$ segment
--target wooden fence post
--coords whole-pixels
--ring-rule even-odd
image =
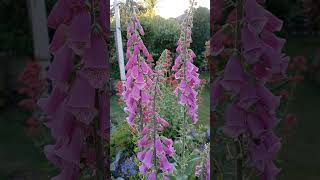
[[[49,61],[51,57],[48,49],[49,45],[48,29],[47,24],[47,16],[46,11],[45,0],[27,0],[28,9],[29,15],[31,21],[32,31],[33,41],[34,57],[37,59],[44,69],[48,66],[50,62]]]
[[[125,75],[124,60],[122,39],[121,30],[120,17],[119,4],[117,0],[114,0],[115,18],[116,23],[115,36],[116,47],[118,56],[118,60],[120,72],[120,77],[122,82],[124,82],[126,79]]]

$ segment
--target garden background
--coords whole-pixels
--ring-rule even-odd
[[[18,75],[22,70],[30,56],[33,56],[32,31],[28,14],[26,1],[18,1],[0,0],[0,7],[1,18],[0,51],[0,146],[0,179],[29,179],[38,180],[49,179],[48,176],[56,174],[56,170],[44,157],[42,146],[51,140],[27,132],[29,127],[26,122],[29,112],[18,106],[18,102],[25,97],[18,94],[18,87],[22,87],[17,81]],[[318,109],[320,98],[318,93],[320,89],[320,59],[319,50],[320,46],[319,19],[319,10],[312,16],[305,15],[300,0],[268,0],[266,8],[284,21],[284,30],[279,34],[288,40],[285,46],[285,53],[292,57],[302,55],[306,58],[307,70],[304,74],[305,80],[297,85],[289,110],[297,116],[297,123],[293,130],[288,143],[284,144],[279,155],[282,171],[277,179],[290,180],[302,179],[313,180],[320,179],[319,167],[320,157],[320,144],[317,137],[320,113]],[[146,7],[140,6],[140,19],[146,33],[143,40],[155,59],[160,56],[161,51],[166,48],[174,52],[179,33],[179,23],[183,17],[165,19],[149,13],[153,6]],[[206,61],[204,57],[205,43],[209,38],[209,10],[205,8],[197,8],[194,19],[193,40],[191,47],[197,55],[196,65],[201,68],[201,79],[208,79],[209,75]],[[128,143],[128,133],[125,122],[123,120],[125,115],[118,104],[115,88],[110,90],[112,94],[111,103],[111,120],[118,128],[122,126],[123,130],[110,140],[122,144],[116,147],[120,149]],[[199,108],[200,124],[208,126],[209,108],[209,89],[207,85],[201,95],[203,97]],[[114,84],[119,77],[115,50],[113,32],[110,37],[111,59],[111,84]],[[46,0],[46,11],[49,12],[56,0]],[[111,17],[111,28],[115,27]],[[50,39],[53,31],[49,29]],[[117,123],[124,122],[121,126]]]

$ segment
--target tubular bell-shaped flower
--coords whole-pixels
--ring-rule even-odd
[[[140,146],[141,150],[140,154],[145,154],[137,158],[142,162],[142,164],[139,169],[144,174],[149,173],[148,179],[156,179],[159,169],[163,174],[163,178],[165,179],[167,174],[173,173],[173,164],[168,161],[168,156],[173,156],[175,152],[173,145],[173,141],[170,139],[159,135],[163,130],[169,126],[168,122],[159,116],[157,108],[158,97],[161,93],[161,88],[159,84],[164,82],[167,71],[164,67],[168,66],[168,57],[171,53],[166,49],[161,55],[159,59],[155,68],[155,74],[152,79],[153,81],[152,88],[148,91],[151,93],[152,91],[152,108],[150,109],[152,117],[152,121],[148,121],[145,126],[141,134],[143,138],[138,141],[138,145]],[[152,165],[150,160],[149,153],[152,153]]]
[[[47,98],[40,99],[38,103],[47,116],[45,124],[51,131],[55,144],[45,146],[45,153],[48,159],[61,169],[60,174],[52,179],[59,180],[76,180],[80,178],[80,165],[81,157],[91,157],[88,155],[83,155],[86,151],[88,144],[86,140],[89,136],[97,139],[95,146],[97,148],[101,147],[101,139],[108,137],[105,135],[106,129],[106,100],[105,85],[107,81],[107,50],[104,35],[107,30],[105,24],[107,20],[106,15],[104,11],[107,5],[106,0],[100,0],[90,1],[87,4],[83,1],[67,0],[59,0],[52,10],[48,18],[48,26],[57,30],[49,47],[50,52],[54,55],[54,59],[49,68],[48,77],[53,83],[53,90],[50,96]],[[103,164],[97,165],[95,164],[88,165],[103,173]],[[103,154],[95,154],[96,158],[104,158]],[[82,163],[94,162],[88,159]],[[101,174],[97,176],[105,176]]]
[[[171,70],[175,71],[175,79],[180,81],[178,86],[175,90],[175,94],[179,97],[179,103],[187,108],[187,112],[191,119],[194,125],[198,120],[198,116],[197,111],[198,110],[197,99],[198,92],[196,90],[200,85],[199,73],[198,72],[199,69],[193,64],[193,60],[196,56],[192,50],[190,49],[190,45],[192,41],[191,35],[192,31],[193,21],[193,6],[188,13],[181,27],[181,32],[180,37],[177,43],[176,51],[178,55]]]
[[[126,81],[124,85],[124,90],[122,94],[124,98],[126,104],[125,111],[128,115],[127,120],[128,124],[132,127],[136,127],[135,119],[138,114],[138,111],[143,112],[148,111],[148,106],[151,101],[151,97],[148,91],[152,84],[151,75],[154,73],[149,64],[147,64],[146,60],[151,61],[153,60],[151,55],[150,55],[141,38],[140,39],[140,35],[144,35],[143,29],[138,19],[132,9],[130,11],[130,17],[127,22],[127,50],[126,54],[127,62],[125,67],[126,71]],[[148,119],[148,117],[144,117],[142,113],[140,113],[140,128]]]
[[[216,81],[214,90],[215,98],[215,107],[218,102],[219,96],[222,95],[221,88],[232,93],[233,98],[225,113],[225,118],[224,133],[231,138],[241,138],[244,134],[248,139],[248,156],[251,162],[262,174],[262,178],[266,180],[274,180],[278,170],[274,165],[273,161],[280,147],[280,141],[273,132],[273,128],[277,125],[278,121],[276,114],[276,110],[280,103],[280,98],[273,95],[267,84],[275,77],[282,79],[286,77],[286,69],[288,65],[289,58],[280,53],[286,40],[276,37],[274,31],[280,31],[282,26],[282,21],[263,8],[256,0],[243,0],[244,4],[240,4],[236,7],[238,11],[243,7],[243,16],[239,13],[235,24],[242,29],[238,29],[239,33],[235,36],[240,43],[235,45],[238,53],[229,59],[224,71],[223,77]]]

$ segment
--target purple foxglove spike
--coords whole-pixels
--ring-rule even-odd
[[[256,0],[247,0],[244,6],[246,14],[245,17],[246,20],[254,30],[258,33],[260,33],[263,29],[265,26],[267,22],[267,18],[265,15],[265,11],[263,7],[256,2]]]
[[[261,104],[257,104],[256,107],[256,112],[259,117],[260,117],[261,121],[264,125],[265,129],[272,129],[277,125],[279,121],[275,116],[275,112],[271,112],[270,110],[266,108],[266,106]]]
[[[211,53],[215,56],[219,55],[224,49],[225,47],[224,43],[226,36],[223,31],[223,29],[218,30],[213,36],[212,36],[210,45]]]
[[[172,70],[176,72],[177,71],[179,70],[179,67],[181,63],[181,56],[180,55],[176,58],[173,68],[172,66]]]
[[[223,80],[220,82],[221,84],[226,90],[236,92],[234,93],[238,93],[239,92],[242,85],[247,81],[245,77],[244,70],[243,72],[242,66],[239,59],[236,57],[231,57],[228,62],[226,66],[225,71],[223,76]]]
[[[131,69],[136,66],[137,66],[137,64],[138,60],[137,62],[137,57],[138,56],[134,55],[130,57],[128,63],[127,61],[126,67],[125,67],[127,71],[130,69]]]
[[[89,124],[91,123],[97,112],[98,111],[94,108],[95,94],[95,90],[89,83],[89,82],[84,79],[80,76],[77,76],[75,81],[70,91],[70,97],[68,103],[67,102],[68,109],[76,118],[78,120],[88,125]]]
[[[83,10],[81,9],[84,8],[84,2],[80,0],[65,0],[67,5],[73,10],[75,11],[79,10]]]
[[[90,84],[93,88],[97,88],[102,89],[108,81],[106,77],[107,77],[108,73],[107,69],[99,68],[84,68],[79,71],[79,75],[85,78]]]
[[[163,145],[164,143],[167,147],[171,147],[173,144],[173,143],[172,139],[168,139],[170,138],[163,137],[162,139]]]
[[[137,153],[137,157],[139,161],[143,161],[144,158],[146,153],[144,150],[143,152],[139,152]]]
[[[173,171],[173,165],[170,163],[169,162],[166,156],[163,155],[160,159],[160,169],[165,172],[172,173]]]
[[[131,114],[128,114],[130,115],[126,118],[128,123],[131,127],[134,127],[135,125],[134,121],[135,119],[135,113]]]
[[[55,32],[55,33],[50,44],[49,49],[50,53],[55,54],[65,43],[67,39],[66,34],[66,33],[68,29],[68,27],[64,24],[63,24],[59,25],[59,26]]]
[[[278,52],[273,49],[273,48],[266,44],[264,44],[263,47],[265,52],[264,53],[261,59],[261,60],[266,66],[271,68],[272,73],[277,71],[281,65],[282,55]]]
[[[143,106],[147,106],[151,99],[151,96],[146,93],[143,91],[141,93],[141,102]]]
[[[59,50],[55,53],[54,59],[52,63],[49,67],[48,74],[47,73],[48,78],[52,80],[61,82],[66,84],[69,80],[73,69],[73,58],[74,56],[72,50],[65,45]]]
[[[130,70],[131,76],[135,79],[137,79],[139,72],[138,66],[137,65],[133,67],[132,66],[131,72]]]
[[[44,153],[47,159],[56,166],[61,167],[62,167],[63,163],[62,164],[62,159],[58,156],[56,155],[55,150],[55,145],[46,145],[44,148]]]
[[[267,131],[269,132],[264,133],[261,137],[263,144],[266,148],[268,153],[269,153],[272,158],[274,158],[276,154],[280,149],[281,145],[280,140],[272,131]]]
[[[130,93],[131,98],[132,98],[136,101],[137,101],[141,98],[140,94],[140,90],[138,86],[136,85],[135,85],[132,90],[131,95]]]
[[[150,169],[152,166],[153,151],[152,149],[151,149],[147,151],[144,158],[142,162],[144,164],[146,168]]]
[[[144,74],[146,74],[150,75],[154,73],[148,64],[147,65],[145,61],[142,61],[141,63],[141,67]]]
[[[195,53],[190,49],[189,49],[188,53],[190,58],[192,59],[196,57]]]
[[[51,133],[54,139],[58,139],[59,137],[68,136],[72,129],[75,124],[75,123],[74,119],[70,113],[66,112],[65,107],[65,101],[63,104],[59,106],[59,108],[53,117],[45,123],[46,126],[51,129]]]
[[[265,30],[272,32],[279,31],[281,30],[283,25],[283,21],[278,18],[268,11],[265,11],[265,15],[268,19],[267,24],[266,22]]]
[[[179,53],[181,53],[181,45],[178,45],[177,49],[176,47],[176,52]]]
[[[165,128],[169,127],[169,123],[167,121],[160,117],[157,117],[156,119],[157,123],[161,124],[164,128]]]
[[[268,161],[266,164],[263,175],[262,176],[263,180],[276,180],[276,176],[280,171],[274,164],[272,161]]]
[[[274,96],[271,91],[266,88],[267,87],[262,86],[257,89],[258,96],[260,97],[262,103],[268,108],[270,112],[274,112],[280,104],[280,97],[278,96]]]
[[[146,82],[145,82],[143,74],[140,72],[139,72],[135,82],[136,86],[140,89],[138,90],[142,90],[146,85]]]
[[[143,163],[140,167],[139,165],[139,170],[143,175],[147,175],[146,174],[149,168],[147,168]]]
[[[82,143],[83,136],[82,133],[83,130],[78,127],[76,127],[76,128],[71,131],[73,131],[69,141],[64,141],[63,145],[58,149],[56,150],[56,154],[63,159],[63,160],[76,165],[79,166],[80,166],[80,154]]]
[[[260,81],[264,83],[272,77],[272,71],[271,67],[269,67],[265,65],[262,63],[256,63],[253,67],[252,71],[256,78],[260,80]]]
[[[252,31],[251,32],[247,25],[243,30],[242,28],[241,36],[241,40],[244,50],[244,56],[247,63],[252,64],[257,62],[263,51],[261,43],[261,41],[256,33]]]
[[[84,48],[88,48],[92,45],[90,44],[91,32],[91,21],[90,14],[86,11],[83,10],[73,18],[72,22],[69,27],[69,31],[68,35],[69,39],[68,40],[69,46],[73,49],[76,54],[81,55],[83,54],[83,50]]]
[[[150,132],[150,128],[147,126],[145,126],[141,132],[141,136],[144,136]]]
[[[138,46],[134,46],[134,50],[133,55],[137,56],[140,52],[140,50]]]
[[[287,55],[286,57],[284,57],[281,59],[279,64],[273,66],[272,71],[273,74],[281,75],[282,77],[286,77],[286,73],[290,59]]]
[[[157,180],[156,173],[152,172],[151,172],[148,177],[148,180]]]
[[[48,115],[53,116],[58,109],[61,104],[65,98],[66,97],[66,93],[62,91],[61,90],[59,87],[55,87],[52,92],[51,95],[47,98],[40,99],[38,103],[42,110]]]
[[[262,31],[261,35],[260,36],[262,40],[276,51],[280,53],[286,41],[285,39],[281,38],[279,38],[274,34],[268,31]]]
[[[176,80],[177,78],[177,80],[183,78],[183,71],[181,69],[176,73],[174,75]]]
[[[166,176],[163,176],[163,179],[161,180],[168,180],[170,179]]]
[[[103,38],[98,36],[99,35],[92,35],[91,40],[91,47],[85,50],[83,56],[82,60],[84,63],[84,68],[103,68],[103,69],[107,68],[107,53],[106,44]]]
[[[126,58],[129,59],[129,62],[131,57],[132,57],[132,54],[130,50],[131,49],[127,49],[126,54]]]
[[[240,107],[246,110],[249,110],[253,105],[257,103],[260,98],[258,95],[257,90],[258,90],[257,85],[253,82],[249,82],[245,84],[241,87],[239,94],[239,102],[236,104]]]
[[[253,113],[247,113],[247,116],[246,123],[248,127],[248,129],[253,137],[254,138],[259,138],[261,134],[267,131],[265,128],[265,127],[263,123],[260,118],[260,117]]]
[[[164,149],[165,153],[168,155],[172,157],[173,155],[174,157],[175,151],[172,145],[170,146],[165,146]]]
[[[195,124],[198,122],[198,115],[197,115],[195,110],[194,110],[190,113],[189,114],[191,117],[192,123]]]
[[[48,25],[50,28],[57,29],[60,24],[65,24],[69,25],[73,15],[69,8],[64,0],[58,0],[58,1],[54,6],[51,11],[48,17]]]
[[[238,137],[241,133],[245,132],[247,127],[246,127],[245,123],[246,119],[246,113],[234,104],[231,104],[227,109],[225,116],[226,120],[226,121],[225,125],[223,129],[224,133],[230,137],[234,137],[232,138]]]
[[[179,104],[184,105],[188,104],[187,103],[187,97],[182,94],[180,97],[179,102]]]
[[[139,148],[140,146],[141,148],[149,144],[149,139],[147,135],[146,135],[144,136],[143,137],[143,138],[139,140],[138,141],[137,143]]]
[[[161,155],[165,155],[165,153],[163,145],[161,141],[159,140],[161,139],[156,139],[155,142],[155,146],[156,152],[158,156]]]

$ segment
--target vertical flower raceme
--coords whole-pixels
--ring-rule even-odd
[[[51,132],[56,144],[45,146],[45,154],[50,161],[60,168],[60,174],[52,179],[66,180],[79,179],[82,168],[80,164],[90,162],[87,167],[94,167],[93,171],[95,171],[97,176],[101,178],[104,176],[103,171],[103,162],[104,156],[102,152],[102,139],[106,137],[106,122],[106,96],[105,87],[107,80],[107,51],[105,39],[107,18],[105,10],[107,7],[107,0],[89,0],[87,4],[83,1],[75,1],[59,0],[53,8],[48,18],[48,26],[56,30],[49,48],[50,52],[54,55],[54,59],[49,68],[47,76],[53,83],[53,89],[49,97],[40,99],[38,103],[46,115],[45,120],[45,125],[52,130]],[[87,149],[95,149],[95,154],[94,159],[81,160],[81,157],[93,158],[92,156],[84,153],[88,153]],[[90,142],[91,138],[95,142]]]
[[[232,93],[232,101],[226,109],[224,131],[227,136],[239,139],[243,137],[248,137],[248,150],[247,155],[252,165],[262,173],[263,179],[269,180],[274,179],[278,171],[273,162],[280,147],[280,140],[273,132],[274,127],[278,124],[278,119],[276,115],[276,111],[280,103],[280,98],[274,95],[267,85],[275,79],[282,80],[286,77],[286,69],[288,65],[289,58],[280,52],[286,40],[277,37],[274,33],[281,30],[282,25],[282,21],[263,8],[256,0],[244,0],[242,5],[238,3],[236,10],[236,22],[229,25],[233,26],[236,31],[234,38],[236,43],[235,45],[236,53],[230,57],[227,63],[223,74],[220,80],[217,80],[216,86],[213,90],[216,97],[214,100],[217,104],[219,96],[222,96],[222,88]],[[224,50],[222,49],[215,53],[219,54]],[[220,38],[221,36],[215,35],[214,38]],[[220,41],[214,39],[212,43]]]
[[[150,180],[157,179],[157,175],[160,169],[163,175],[166,179],[166,175],[173,172],[173,164],[168,161],[167,156],[173,156],[174,152],[173,145],[173,141],[160,135],[159,133],[169,126],[169,123],[158,115],[156,108],[156,102],[157,94],[161,92],[156,82],[164,79],[164,68],[168,62],[162,63],[158,63],[154,72],[147,62],[153,62],[152,58],[140,37],[140,35],[144,35],[144,32],[136,15],[131,11],[130,17],[127,23],[127,51],[126,56],[128,60],[126,67],[126,80],[123,95],[126,104],[125,111],[128,114],[127,121],[131,127],[136,128],[136,117],[140,117],[140,130],[139,132],[140,138],[137,143],[139,150],[137,157],[141,164],[139,167],[140,172]]]
[[[176,51],[178,56],[175,60],[174,65],[172,69],[175,73],[175,77],[179,82],[179,86],[175,89],[175,93],[179,98],[179,103],[187,108],[187,112],[191,119],[194,125],[198,120],[198,116],[197,111],[198,107],[197,102],[197,97],[198,93],[196,89],[200,86],[200,81],[198,71],[200,69],[193,64],[193,60],[196,56],[192,50],[190,49],[190,45],[192,41],[191,35],[192,31],[193,13],[193,2],[192,0],[190,10],[187,15],[181,27],[181,32],[180,37],[177,43]]]
[[[138,114],[140,117],[140,129],[142,129],[144,122],[148,120],[148,107],[151,101],[151,97],[148,91],[152,84],[151,75],[154,73],[150,66],[147,62],[152,62],[153,60],[151,55],[150,55],[141,38],[140,35],[144,35],[143,29],[136,15],[131,8],[129,18],[127,22],[127,50],[126,54],[127,62],[125,67],[126,71],[126,81],[124,85],[123,96],[126,104],[125,111],[128,114],[127,121],[131,127],[136,127],[135,119]],[[145,114],[141,113],[145,111]]]

